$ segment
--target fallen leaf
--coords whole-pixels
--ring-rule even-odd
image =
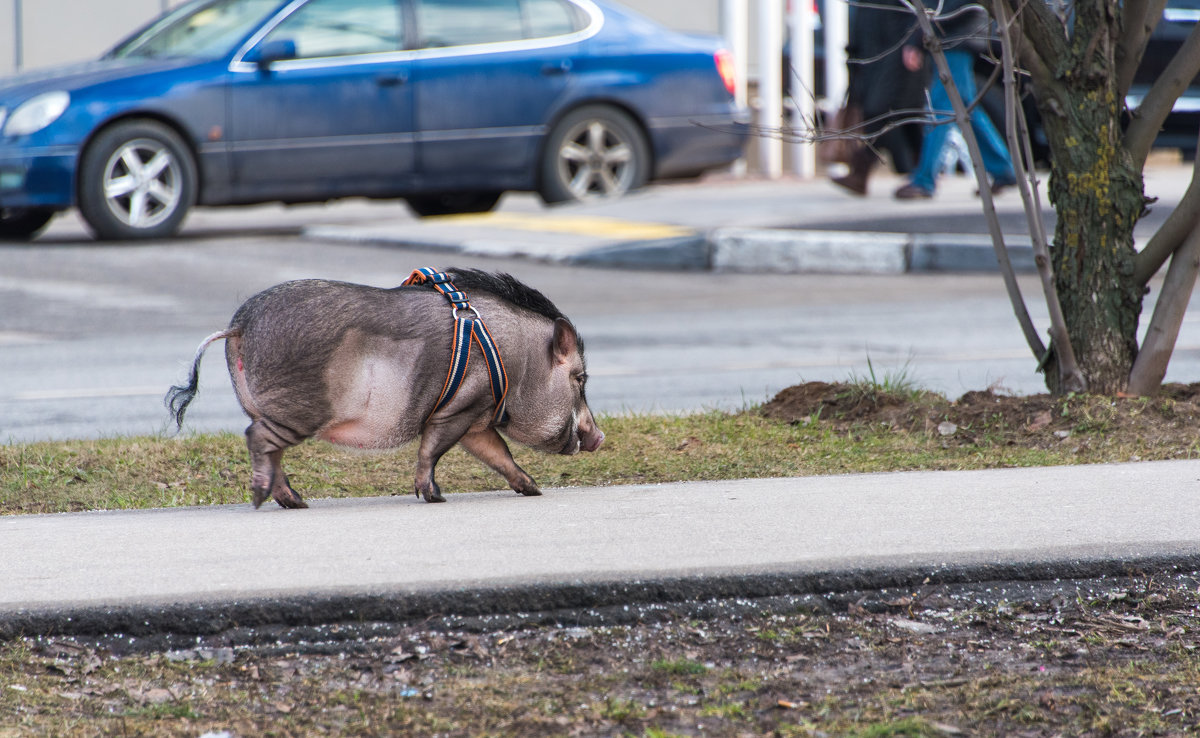
[[[927,623],[900,618],[893,618],[888,622],[893,626],[917,634],[932,634],[940,632],[941,628]]]
[[[1043,410],[1035,415],[1033,419],[1029,424],[1028,429],[1032,431],[1040,430],[1048,426],[1052,419],[1050,412],[1047,410]]]
[[[173,696],[169,690],[161,688],[155,688],[145,691],[142,696],[144,700],[152,704],[162,704],[172,700]]]

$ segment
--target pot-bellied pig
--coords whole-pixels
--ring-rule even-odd
[[[209,344],[224,338],[227,364],[238,400],[252,422],[245,432],[252,466],[251,486],[255,508],[269,496],[285,508],[308,507],[289,483],[280,463],[286,449],[314,436],[342,446],[391,450],[420,436],[414,491],[428,502],[445,501],[433,476],[436,463],[456,442],[499,474],[521,495],[540,495],[536,482],[516,464],[498,430],[517,442],[548,453],[571,454],[596,450],[604,439],[585,400],[586,369],[583,343],[572,324],[545,296],[510,276],[465,269],[440,272],[422,268],[399,287],[386,289],[334,281],[305,280],[283,283],[251,297],[235,313],[228,328],[209,336],[198,347],[187,384],[172,387],[165,400],[179,429],[189,403],[197,392],[200,360]]]

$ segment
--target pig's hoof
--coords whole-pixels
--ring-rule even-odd
[[[280,495],[273,496],[278,505],[286,509],[304,509],[308,508],[307,503],[297,495],[286,497]]]
[[[279,489],[274,492],[272,496],[278,505],[286,509],[303,509],[308,508],[307,503],[293,490],[289,488],[285,489]]]
[[[427,503],[436,503],[445,502],[445,497],[441,494],[440,489],[436,483],[434,483],[427,487],[416,487],[417,494],[422,497]]]
[[[258,510],[261,506],[271,495],[267,488],[252,488],[252,500],[254,508]]]
[[[521,485],[514,488],[515,491],[524,496],[541,496],[542,493],[535,483],[532,482],[527,485]]]

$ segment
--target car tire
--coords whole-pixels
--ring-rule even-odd
[[[7,241],[26,241],[31,239],[47,225],[55,213],[54,209],[40,208],[0,208],[0,240]]]
[[[405,197],[411,212],[420,217],[426,217],[467,213],[479,213],[491,211],[500,199],[502,192],[467,192],[463,193],[448,193],[432,195],[416,195]]]
[[[594,105],[580,108],[569,113],[556,124],[547,138],[542,159],[540,194],[546,203],[555,203],[618,196],[643,186],[649,178],[651,166],[649,145],[641,127],[627,114],[611,106]]]
[[[119,123],[99,133],[82,155],[78,186],[79,208],[83,217],[98,238],[106,240],[129,240],[169,237],[177,231],[196,199],[196,167],[190,150],[173,130],[163,124],[145,119]]]

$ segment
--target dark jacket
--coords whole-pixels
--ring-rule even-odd
[[[906,44],[921,44],[921,36],[915,19],[898,0],[886,0],[866,5],[852,6],[851,11],[847,54],[849,61],[849,101],[861,107],[865,118],[870,119],[895,110],[922,108],[925,102],[924,92],[927,79],[925,71],[911,72],[904,67],[901,57],[901,47]],[[888,4],[894,5],[895,11],[883,6]]]
[[[934,31],[945,50],[963,50],[975,54],[980,54],[987,50],[990,36],[990,21],[987,11],[979,4],[978,0],[945,0],[941,5],[941,11],[933,24]],[[918,31],[907,44],[915,46],[923,46],[922,36]],[[926,7],[937,8],[937,0],[926,0]]]

